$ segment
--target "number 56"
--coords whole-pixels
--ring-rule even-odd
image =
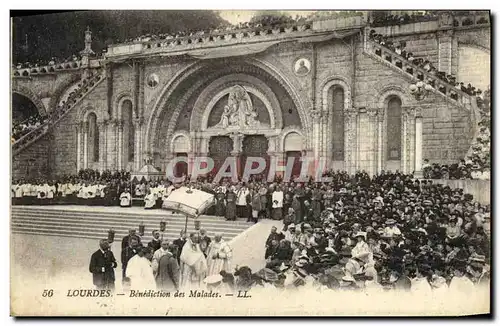
[[[53,295],[53,290],[51,289],[49,290],[45,289],[42,294],[42,297],[52,297]]]

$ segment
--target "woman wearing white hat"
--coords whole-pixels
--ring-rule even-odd
[[[373,254],[370,248],[366,242],[366,232],[357,232],[354,236],[357,242],[355,246],[351,252],[351,257],[347,263],[345,267],[347,275],[353,275],[361,272],[364,266],[369,263],[373,262]]]

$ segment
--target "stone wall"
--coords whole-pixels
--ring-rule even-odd
[[[364,53],[361,35],[312,44],[288,42],[276,45],[253,57],[221,59],[224,65],[211,60],[210,65],[196,72],[197,67],[209,61],[166,59],[145,62],[144,71],[139,74],[146,80],[151,73],[158,74],[159,82],[157,87],[144,86],[144,120],[140,137],[143,145],[147,143],[146,137],[149,132],[159,132],[154,148],[159,153],[150,153],[164,159],[170,138],[175,131],[190,129],[191,108],[195,106],[197,97],[209,83],[219,77],[216,72],[226,73],[224,66],[230,74],[234,67],[255,64],[252,68],[242,68],[241,74],[254,75],[272,89],[281,107],[284,128],[300,125],[306,138],[305,149],[313,149],[313,137],[320,137],[318,153],[331,155],[331,132],[329,118],[313,118],[312,109],[323,111],[323,87],[333,80],[346,89],[345,121],[346,165],[341,164],[346,170],[365,169],[371,174],[387,166],[385,160],[386,127],[384,123],[387,100],[391,95],[401,97],[403,107],[402,124],[402,146],[408,154],[401,159],[402,171],[411,172],[414,167],[414,129],[415,109],[421,112],[423,125],[423,157],[435,162],[452,163],[464,157],[469,147],[472,134],[470,112],[439,95],[431,94],[419,103],[409,94],[408,87],[413,81],[406,75]],[[141,107],[139,94],[134,94],[143,83],[137,84],[133,64],[121,63],[112,65],[112,79],[104,81],[88,94],[51,132],[51,150],[47,150],[47,139],[41,140],[27,149],[18,157],[24,159],[39,153],[50,153],[40,161],[47,161],[56,174],[75,173],[78,166],[83,167],[83,138],[80,144],[80,162],[77,162],[77,128],[83,120],[83,114],[90,110],[96,111],[99,122],[107,121],[99,127],[102,132],[102,158],[99,164],[90,166],[114,170],[118,168],[118,139],[120,123],[115,120],[122,118],[118,115],[121,99],[128,98]],[[401,35],[397,37],[407,41],[407,47],[417,55],[430,58],[432,62],[439,61],[438,35],[432,33],[412,35]],[[304,76],[297,76],[293,70],[293,64],[301,57],[309,59],[313,63],[312,71]],[[107,117],[108,93],[107,83],[112,81],[111,98],[113,116]],[[53,82],[34,87],[38,91],[48,92],[57,83]],[[272,73],[279,82],[262,78],[268,72]],[[453,66],[458,57],[454,51],[449,58]],[[18,174],[23,170],[22,164],[13,164]],[[170,89],[175,89],[174,95],[165,100]],[[470,59],[468,68],[480,63]],[[166,108],[160,115],[153,109]],[[176,126],[169,126],[170,120],[178,122]],[[143,147],[142,156],[150,149]],[[266,73],[257,73],[258,69],[267,70]],[[61,80],[70,78],[59,75]]]

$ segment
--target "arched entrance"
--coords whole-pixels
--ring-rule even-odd
[[[252,60],[234,59],[228,60],[224,59],[196,64],[175,76],[165,87],[155,104],[147,124],[144,144],[146,151],[154,158],[156,166],[166,166],[175,156],[170,144],[177,133],[188,133],[192,140],[192,156],[209,156],[215,160],[215,170],[224,162],[225,158],[231,155],[241,158],[239,167],[243,167],[247,156],[254,155],[268,158],[275,157],[281,160],[283,156],[282,146],[278,145],[284,129],[308,130],[309,120],[297,95],[276,71],[256,64]],[[261,139],[256,142],[267,145],[246,145],[255,141],[245,140],[248,135],[252,139]],[[225,112],[226,106],[231,106],[233,112]],[[304,131],[304,139],[308,139],[308,133]],[[238,98],[236,107],[233,99]],[[233,114],[237,111],[248,113]],[[261,148],[257,152],[253,146]]]
[[[240,165],[239,176],[243,175],[244,169],[248,158],[263,158],[266,164],[263,173],[266,177],[269,169],[270,157],[269,159],[268,150],[269,146],[267,138],[263,135],[246,135],[243,140],[242,147],[242,151],[240,157]],[[258,167],[258,163],[254,161],[250,167],[248,168],[255,169]]]
[[[26,120],[28,118],[33,116],[37,116],[40,114],[36,106],[31,99],[19,93],[14,92],[12,95],[12,118],[13,124],[19,123]]]
[[[209,156],[213,159],[214,163],[214,167],[211,173],[217,173],[223,164],[227,157],[231,157],[231,152],[233,149],[233,140],[228,136],[215,136],[210,139],[209,144]]]

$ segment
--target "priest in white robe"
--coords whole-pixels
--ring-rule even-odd
[[[120,206],[123,207],[130,207],[131,205],[131,196],[128,190],[129,189],[125,189],[124,192],[121,193],[120,198]]]
[[[210,243],[207,253],[208,275],[212,275],[217,274],[224,270],[228,273],[232,272],[232,267],[231,263],[232,259],[232,249],[227,242],[224,241],[221,234],[217,234],[214,238],[214,241]]]
[[[152,290],[156,289],[156,284],[155,279],[151,265],[150,261],[145,257],[145,252],[149,249],[145,248],[141,248],[127,263],[126,275],[130,280],[130,289],[137,290]]]
[[[199,238],[196,234],[192,233],[184,245],[180,257],[180,288],[186,290],[203,288],[203,281],[207,275],[207,261],[199,245]]]
[[[155,207],[156,203],[156,197],[152,192],[150,189],[145,197],[144,196],[145,209],[152,209]]]

